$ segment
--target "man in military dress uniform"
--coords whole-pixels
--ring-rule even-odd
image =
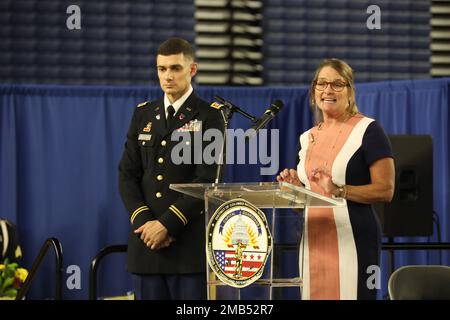
[[[187,41],[177,38],[171,38],[160,45],[157,54],[157,68],[160,85],[165,94],[163,98],[150,102],[145,102],[138,105],[134,113],[128,133],[124,151],[119,167],[119,186],[121,197],[130,216],[131,229],[128,242],[127,269],[132,274],[135,293],[138,299],[206,299],[205,251],[204,202],[169,189],[170,183],[214,183],[217,168],[217,164],[194,164],[194,152],[200,153],[204,150],[194,150],[194,135],[213,128],[223,131],[223,122],[220,112],[198,97],[191,86],[191,81],[197,70],[193,49]],[[171,140],[171,136],[174,131],[187,132],[192,136],[191,163],[174,164],[171,157],[172,148],[181,142]]]

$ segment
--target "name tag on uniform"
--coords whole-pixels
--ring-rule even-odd
[[[139,134],[138,139],[138,140],[143,141],[150,141],[152,136],[152,134]]]

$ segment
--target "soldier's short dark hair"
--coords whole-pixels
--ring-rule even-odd
[[[185,57],[189,58],[195,61],[195,54],[193,48],[189,42],[183,39],[179,38],[169,38],[169,39],[163,42],[159,47],[157,53],[157,55],[162,55],[166,56],[171,55],[183,53]]]

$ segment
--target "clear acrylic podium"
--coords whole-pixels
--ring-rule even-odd
[[[307,207],[333,207],[345,205],[345,200],[327,197],[297,186],[283,182],[270,182],[266,183],[241,183],[201,184],[171,184],[169,188],[182,193],[205,201],[205,229],[217,208],[227,201],[235,199],[244,199],[265,212],[272,238],[275,239],[275,225],[277,221],[277,209],[301,209]],[[209,300],[225,300],[230,299],[234,300],[247,299],[242,293],[246,289],[250,297],[262,300],[273,300],[273,288],[294,287],[300,288],[302,284],[302,278],[274,278],[274,257],[275,245],[272,250],[265,266],[264,272],[260,279],[249,285],[251,292],[245,288],[237,288],[227,285],[218,279],[208,263],[206,267],[207,273],[207,296]],[[300,213],[298,219],[303,218]]]

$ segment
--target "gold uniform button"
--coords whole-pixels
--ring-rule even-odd
[[[166,140],[162,140],[161,143],[162,146],[166,146],[167,143]]]
[[[162,196],[161,192],[157,192],[156,195],[157,198],[161,198]]]
[[[163,176],[162,175],[158,175],[157,178],[158,182],[159,181],[163,180]]]
[[[159,159],[158,157],[158,163],[161,164],[165,161],[164,160],[161,156]]]

